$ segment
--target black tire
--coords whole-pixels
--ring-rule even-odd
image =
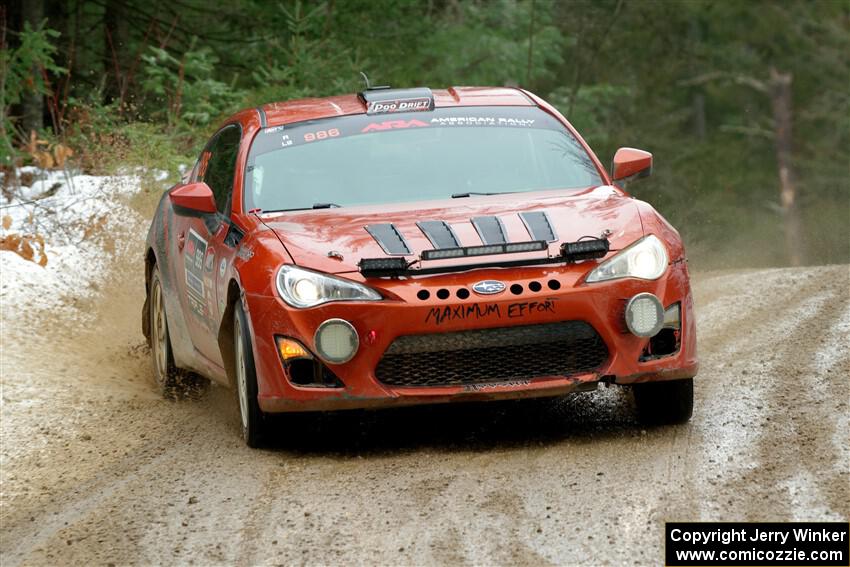
[[[158,268],[154,266],[151,277],[148,313],[150,326],[151,349],[151,357],[155,380],[157,385],[165,397],[173,397],[175,391],[182,382],[182,373],[175,365],[168,327],[165,305],[165,298]]]
[[[243,438],[249,447],[256,448],[262,445],[266,423],[265,417],[259,407],[257,399],[258,393],[255,362],[254,362],[250,329],[241,303],[237,302],[234,309],[234,371],[236,395]]]
[[[633,391],[639,420],[643,423],[650,425],[656,425],[675,424],[687,422],[691,417],[693,412],[693,378],[676,380],[642,383],[633,385]]]

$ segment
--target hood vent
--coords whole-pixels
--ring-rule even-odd
[[[504,229],[501,220],[497,217],[491,216],[485,217],[473,217],[471,221],[484,245],[495,244],[502,244],[507,242]]]
[[[519,214],[533,240],[542,240],[548,242],[554,242],[558,239],[550,222],[546,213],[541,211],[534,212],[524,212]]]
[[[444,221],[421,221],[416,223],[417,225],[436,249],[447,248],[456,248],[460,246],[458,239],[449,225]]]
[[[364,227],[388,256],[412,255],[413,251],[397,227],[391,223],[381,223]],[[446,221],[438,220],[416,221],[416,225],[427,238],[435,250],[462,248],[461,243],[451,226]],[[535,211],[518,213],[533,241],[554,242],[559,239],[545,211]],[[484,245],[497,245],[509,243],[502,220],[496,216],[482,216],[469,219]]]
[[[391,255],[407,255],[412,253],[411,250],[401,234],[393,224],[389,223],[384,223],[366,226],[365,228],[369,233],[378,243],[386,254]]]

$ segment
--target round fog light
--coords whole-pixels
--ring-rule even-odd
[[[662,305],[658,298],[652,294],[648,293],[640,293],[629,300],[626,306],[625,315],[627,326],[630,332],[637,336],[644,337],[651,337],[657,334],[661,329],[663,324],[664,314]]]
[[[323,322],[316,331],[314,338],[315,347],[319,355],[328,363],[339,364],[349,361],[355,354],[359,346],[359,339],[356,331],[350,323],[341,319],[330,319]]]

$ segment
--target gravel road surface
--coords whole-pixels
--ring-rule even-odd
[[[3,309],[0,363],[2,380],[0,554],[3,565],[215,564],[661,564],[665,520],[847,520],[850,516],[850,268],[842,266],[699,274],[695,279],[701,371],[696,380],[694,420],[681,426],[645,429],[636,423],[628,392],[614,387],[561,399],[287,417],[276,424],[279,443],[266,450],[249,450],[239,437],[233,393],[217,386],[191,400],[167,401],[157,395],[139,325],[143,289],[136,257],[101,285],[102,299],[74,305],[75,316],[29,309]]]

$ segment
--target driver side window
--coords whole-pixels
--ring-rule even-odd
[[[202,154],[198,166],[198,180],[206,183],[212,190],[218,211],[224,214],[228,214],[230,209],[235,172],[236,161],[241,137],[241,128],[236,125],[229,125],[216,134]]]

